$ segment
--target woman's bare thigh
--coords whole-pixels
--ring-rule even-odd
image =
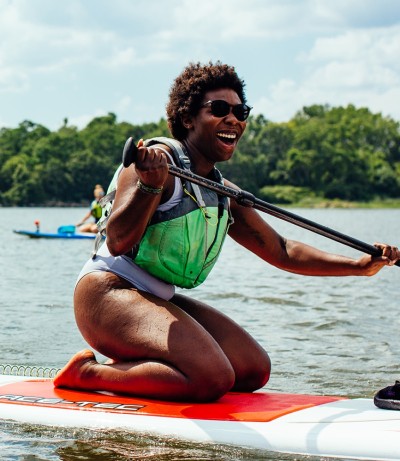
[[[87,342],[100,353],[117,361],[155,360],[169,363],[189,375],[197,370],[207,369],[211,372],[226,369],[231,369],[231,365],[218,343],[196,319],[175,304],[159,298],[149,293],[137,290],[128,282],[109,272],[93,272],[82,278],[76,287],[74,299],[77,325]]]
[[[226,315],[211,306],[199,301],[180,294],[176,294],[171,301],[177,305],[203,326],[218,343],[224,352],[234,369],[236,378],[236,382],[235,389],[244,391],[257,389],[261,387],[268,381],[271,368],[271,364],[268,354],[254,338],[239,325]]]

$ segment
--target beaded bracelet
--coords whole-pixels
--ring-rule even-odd
[[[146,185],[139,180],[141,179],[138,179],[137,184],[137,188],[143,191],[144,192],[156,195],[156,194],[160,194],[163,190],[163,187],[157,188],[156,188]]]

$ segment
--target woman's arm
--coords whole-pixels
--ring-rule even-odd
[[[398,249],[389,245],[377,244],[383,251],[383,256],[374,257],[367,255],[363,255],[357,260],[352,258],[325,252],[309,245],[282,237],[265,221],[255,209],[241,206],[232,200],[231,206],[234,222],[230,227],[229,234],[234,240],[267,262],[279,268],[287,271],[305,275],[321,276],[374,275],[383,267],[387,265],[393,265],[400,257],[400,253]]]
[[[79,223],[76,224],[77,228],[78,227],[85,223],[91,216],[91,210],[89,210]]]
[[[168,199],[172,192],[174,185],[174,179],[168,175],[168,164],[166,156],[163,151],[156,146],[148,148],[144,147],[142,140],[138,146],[137,162],[122,170],[118,180],[118,185],[111,215],[107,223],[107,244],[111,254],[115,256],[127,253],[135,244],[139,243],[148,224],[158,205]],[[150,189],[162,189],[161,193],[151,193],[137,186],[139,181]]]

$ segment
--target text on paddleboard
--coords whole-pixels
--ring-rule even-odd
[[[77,408],[84,408],[103,409],[125,411],[136,411],[144,407],[141,405],[137,405],[116,403],[89,401],[71,401],[55,398],[49,398],[34,396],[25,396],[9,394],[0,395],[0,400],[16,403],[27,404],[33,404],[53,406],[71,406]]]

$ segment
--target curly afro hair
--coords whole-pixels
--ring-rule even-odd
[[[175,80],[171,87],[169,95],[169,101],[166,108],[167,118],[169,128],[174,138],[181,141],[187,137],[187,131],[182,122],[185,117],[198,114],[204,95],[208,91],[223,88],[228,88],[234,90],[238,95],[242,103],[246,103],[246,98],[244,90],[245,85],[244,81],[239,78],[234,67],[223,64],[219,61],[214,64],[210,62],[204,65],[200,63],[190,63]]]

